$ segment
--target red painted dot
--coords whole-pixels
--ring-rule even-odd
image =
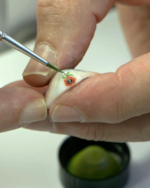
[[[64,81],[66,86],[71,86],[75,84],[76,82],[76,78],[71,76],[68,76]]]

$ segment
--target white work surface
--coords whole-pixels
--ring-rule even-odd
[[[66,136],[52,134],[48,133],[32,131],[21,128],[20,129],[0,134],[0,188],[63,188],[59,180],[58,171],[58,157],[57,159],[58,148]],[[121,65],[129,61],[131,58],[124,40],[121,29],[119,25],[117,15],[115,11],[111,11],[102,23],[98,25],[95,36],[83,60],[77,68],[92,71],[96,71],[102,73],[115,71]],[[150,188],[150,145],[149,141],[144,143],[129,143],[132,155],[130,180],[129,181],[125,188]],[[29,58],[14,50],[11,50],[0,55],[0,86],[2,86],[16,80],[22,79],[22,73],[28,62]],[[24,44],[33,50],[34,40]]]

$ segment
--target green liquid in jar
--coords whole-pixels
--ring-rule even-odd
[[[100,180],[108,178],[114,176],[118,174],[122,167],[121,163],[121,159],[117,154],[107,151],[103,148],[97,145],[91,145],[87,147],[80,151],[72,157],[67,166],[67,170],[72,174],[80,178],[82,178],[92,180]]]

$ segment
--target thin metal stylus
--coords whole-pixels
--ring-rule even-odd
[[[64,73],[64,72],[59,69],[51,64],[49,62],[42,58],[38,55],[26,47],[15,40],[9,36],[5,33],[4,34],[1,30],[0,32],[0,41],[1,41],[11,47],[14,48],[19,51],[33,59],[43,64],[44,65],[49,67],[57,71]]]

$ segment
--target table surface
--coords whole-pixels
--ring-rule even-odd
[[[17,130],[4,133],[1,133],[0,138],[0,187],[5,188],[56,188],[62,188],[58,175],[58,163],[57,156],[58,150],[62,142],[67,137],[63,135],[58,135],[42,132],[31,131],[21,128]],[[131,59],[131,57],[126,45],[119,23],[116,11],[111,11],[105,19],[98,26],[93,40],[83,60],[77,68],[85,70],[96,71],[101,73],[110,72],[114,72],[117,68]],[[149,187],[150,183],[150,142],[145,142],[143,143],[129,143],[132,155],[130,179],[125,188],[136,188]],[[1,87],[13,81],[22,79],[22,73],[28,62],[29,58],[14,50],[11,50],[0,54],[0,85]],[[33,40],[24,44],[31,49],[33,49],[35,40]]]

